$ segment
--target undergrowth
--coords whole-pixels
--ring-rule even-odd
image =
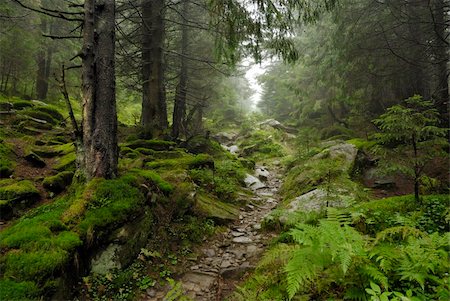
[[[312,217],[305,216],[292,228],[281,234],[277,242],[265,255],[258,265],[255,275],[248,279],[235,293],[230,300],[320,300],[331,299],[368,300],[449,300],[448,272],[450,267],[448,259],[448,242],[450,238],[448,230],[449,211],[448,206],[448,195],[433,195],[424,197],[422,205],[417,206],[412,195],[369,202],[345,209],[328,209],[325,218],[319,219],[315,212]]]

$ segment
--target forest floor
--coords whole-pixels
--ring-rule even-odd
[[[240,209],[238,220],[226,226],[225,230],[215,235],[197,247],[196,253],[200,255],[189,263],[186,270],[176,279],[180,287],[178,292],[173,286],[169,285],[160,290],[153,288],[148,289],[141,299],[148,301],[160,301],[165,300],[172,294],[182,294],[194,300],[202,301],[223,300],[235,290],[237,285],[253,270],[270,241],[277,236],[277,232],[261,231],[261,221],[276,207],[280,200],[278,191],[282,183],[280,179],[282,171],[277,167],[273,167],[267,175],[263,182],[264,186],[253,189],[253,195],[245,206]],[[257,165],[256,169],[268,170],[266,167]]]

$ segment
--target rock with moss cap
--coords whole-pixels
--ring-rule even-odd
[[[55,193],[58,193],[64,190],[72,181],[72,180],[74,173],[70,171],[63,171],[53,176],[47,177],[43,180],[43,186],[48,190]]]

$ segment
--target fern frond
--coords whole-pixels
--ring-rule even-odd
[[[345,293],[345,299],[355,300],[360,301],[367,301],[367,299],[365,291],[357,287],[350,287]]]
[[[331,222],[336,222],[340,224],[341,226],[346,225],[348,225],[352,224],[352,217],[350,213],[344,212],[343,211],[336,208],[331,207],[327,207],[327,212],[326,219]]]
[[[280,243],[265,253],[262,259],[259,263],[257,269],[259,270],[274,269],[278,269],[286,263],[292,257],[294,252],[300,247],[296,245],[291,245],[283,243]]]
[[[381,270],[386,273],[392,272],[394,270],[394,266],[397,264],[400,259],[400,250],[397,246],[389,244],[379,244],[374,246],[370,252],[369,251],[368,257],[376,262]]]
[[[304,248],[297,250],[292,258],[285,267],[286,276],[287,282],[287,291],[290,300],[300,291],[305,287],[309,285],[312,281],[318,277],[318,273],[324,268],[316,262],[318,254],[314,254],[314,251],[310,248]]]
[[[381,270],[374,266],[369,264],[365,264],[365,265],[360,266],[358,270],[361,275],[365,277],[370,281],[367,282],[373,282],[379,284],[386,290],[387,290],[389,286],[388,282],[388,278]]]
[[[426,235],[427,234],[423,232],[416,228],[408,226],[398,226],[394,227],[388,228],[378,233],[375,240],[375,245],[381,242],[386,241],[392,241],[396,239],[400,238],[404,240],[409,237],[422,237]]]

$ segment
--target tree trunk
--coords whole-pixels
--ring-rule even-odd
[[[47,58],[46,51],[48,48],[47,46],[46,48],[43,40],[40,49],[37,54],[37,68],[38,66],[36,81],[36,92],[38,100],[42,100],[46,98],[48,89],[47,63]],[[41,25],[40,23],[41,34],[45,34],[47,30],[47,16],[42,15],[41,18]]]
[[[435,99],[436,106],[441,116],[442,124],[443,126],[447,126],[449,121],[449,70],[449,40],[446,40],[446,16],[444,0],[435,0],[434,7],[434,25],[436,37],[435,38],[436,41],[434,46],[436,59],[437,58],[438,63],[437,70],[437,83]]]
[[[142,34],[143,38],[142,45],[142,86],[143,90],[142,99],[142,106],[141,123],[145,132],[152,135],[157,134],[168,128],[166,100],[164,81],[164,67],[163,52],[165,28],[164,23],[164,0],[143,0],[142,5]]]
[[[187,26],[188,0],[183,0],[183,5],[181,14],[183,18],[181,29],[181,42],[180,73],[179,82],[177,86],[176,91],[174,107],[173,116],[172,135],[174,138],[178,138],[181,132],[185,132],[184,126],[184,122],[186,111],[186,103],[187,81],[187,60],[186,58],[188,54],[188,30]]]
[[[115,43],[115,1],[109,0],[86,0],[84,4],[85,15],[83,31],[83,55],[82,78],[83,106],[82,126],[83,138],[83,149],[78,151],[82,154],[82,167],[88,180],[95,177],[114,178],[117,174],[118,153],[117,134],[117,120],[115,94],[115,69],[114,65]]]

